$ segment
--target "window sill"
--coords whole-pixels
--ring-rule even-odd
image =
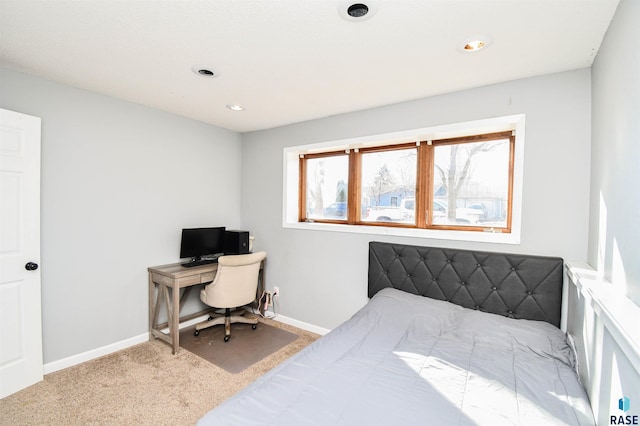
[[[515,233],[500,233],[469,231],[456,231],[390,227],[376,226],[354,225],[323,223],[295,222],[283,222],[283,227],[285,228],[318,231],[324,231],[348,233],[407,237],[431,239],[479,242],[509,244],[520,244],[520,235]]]

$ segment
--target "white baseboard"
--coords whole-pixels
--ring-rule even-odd
[[[140,335],[98,348],[82,353],[65,358],[60,360],[45,364],[43,367],[44,374],[48,374],[89,361],[96,358],[116,352],[149,340],[149,333],[145,333]]]
[[[325,335],[332,330],[324,328],[312,324],[301,321],[279,314],[275,314],[272,309],[267,309],[263,318],[277,321],[311,332],[321,335]],[[259,315],[256,309],[249,307],[244,307],[247,311],[257,315]]]
[[[278,314],[274,319],[274,320],[308,331],[321,335],[325,335],[332,330],[316,326],[312,324],[301,321]],[[270,311],[267,312],[271,313]]]
[[[149,341],[149,333],[144,333],[137,336],[118,342],[65,358],[60,360],[45,364],[43,367],[43,373],[48,374],[70,367],[128,348],[135,345]],[[277,315],[274,320],[305,330],[321,335],[327,334],[330,330],[297,320],[281,315]],[[202,316],[180,324],[181,329],[192,325],[207,319],[207,315]],[[272,316],[274,312],[268,311],[268,314]],[[166,328],[163,332],[169,332]]]
[[[75,355],[60,360],[45,364],[43,367],[43,373],[48,374],[92,360],[118,351],[123,350],[135,345],[149,341],[149,333],[143,333],[143,334],[118,342]],[[180,329],[187,327],[207,319],[207,315],[203,315],[180,324]],[[168,328],[164,328],[163,332],[168,333]]]

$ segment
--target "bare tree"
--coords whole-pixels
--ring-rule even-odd
[[[314,183],[313,187],[309,184],[309,198],[313,200],[314,206],[314,213],[318,214],[322,214],[324,206],[323,200],[322,189],[322,185],[324,184],[325,174],[324,166],[323,162],[316,162],[315,164],[313,176],[314,178],[313,183]]]
[[[393,188],[394,184],[394,179],[386,165],[386,163],[380,167],[373,180],[373,183],[368,187],[369,195],[375,200],[375,206],[379,206],[380,204],[382,194],[386,193]]]
[[[401,188],[403,192],[402,196],[405,198],[411,195],[415,194],[416,182],[417,156],[417,150],[409,150],[407,155],[400,158],[397,170],[398,177],[399,175]]]
[[[347,185],[345,181],[340,179],[337,183],[336,188],[336,202],[346,202],[347,200]]]
[[[447,170],[435,163],[435,167],[440,177],[447,194],[447,216],[449,220],[455,221],[458,195],[463,186],[470,180],[473,174],[472,161],[473,157],[482,152],[488,152],[500,145],[504,141],[496,141],[494,142],[482,142],[450,145],[449,158],[449,165]]]

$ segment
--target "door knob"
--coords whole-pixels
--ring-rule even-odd
[[[25,269],[29,271],[33,271],[38,269],[39,265],[37,263],[29,262],[25,264]]]

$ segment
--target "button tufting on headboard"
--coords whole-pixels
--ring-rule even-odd
[[[369,255],[369,298],[384,287],[393,287],[407,292],[441,300],[447,300],[459,305],[515,318],[541,320],[559,326],[560,320],[563,274],[563,262],[561,258],[450,249],[377,242],[370,242]]]

